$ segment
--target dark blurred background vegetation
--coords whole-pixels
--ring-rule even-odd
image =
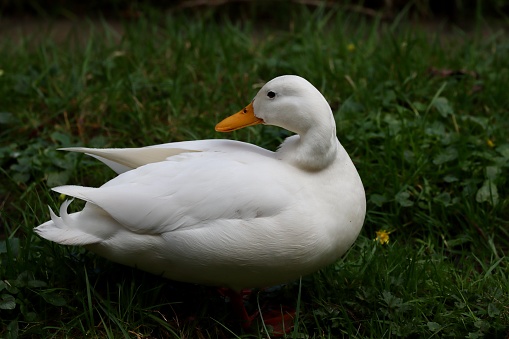
[[[100,15],[112,18],[123,18],[134,19],[142,13],[145,8],[154,8],[167,11],[194,11],[212,7],[221,7],[221,12],[228,15],[249,14],[256,8],[256,16],[269,20],[275,20],[280,8],[286,6],[290,3],[299,3],[310,7],[325,6],[342,6],[347,10],[361,13],[367,16],[380,15],[384,18],[389,20],[402,11],[407,12],[410,18],[423,20],[434,19],[444,19],[459,23],[482,15],[484,18],[509,20],[509,0],[295,0],[291,1],[287,0],[175,0],[143,0],[135,1],[113,0],[94,0],[83,2],[67,0],[20,0],[0,0],[0,16],[39,16],[64,17]]]

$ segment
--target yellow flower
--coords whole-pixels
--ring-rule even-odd
[[[384,230],[379,230],[381,231],[376,231],[376,237],[374,240],[379,242],[381,244],[388,244],[390,239],[389,240],[389,235],[391,232]]]
[[[487,145],[491,148],[495,147],[495,146],[494,142],[490,139],[487,139],[486,141]]]
[[[347,46],[347,50],[350,52],[354,52],[356,48],[354,44],[353,43],[349,43]]]

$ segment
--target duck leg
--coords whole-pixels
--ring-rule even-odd
[[[249,315],[245,307],[244,300],[244,296],[251,294],[251,290],[242,290],[238,292],[234,290],[227,288],[223,288],[218,291],[224,296],[228,297],[231,303],[232,307],[234,311],[240,319],[242,327],[246,330],[250,328],[254,319],[258,316],[258,311],[257,311],[251,315]]]
[[[262,320],[265,325],[272,327],[272,335],[282,335],[285,333],[289,333],[293,328],[293,320],[295,316],[295,310],[285,306],[283,306],[279,309],[273,309],[268,311],[262,312]],[[238,315],[242,323],[242,327],[246,330],[250,328],[253,322],[259,314],[259,311],[254,312],[253,314],[249,315],[245,307],[245,302],[244,297],[251,294],[251,290],[242,290],[239,292],[229,289],[222,289],[221,293],[229,298],[235,313]]]

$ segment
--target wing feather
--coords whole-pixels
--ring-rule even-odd
[[[121,224],[132,232],[144,234],[159,234],[179,230],[200,227],[221,220],[262,218],[276,215],[286,208],[294,196],[295,191],[294,184],[285,176],[279,173],[286,173],[293,168],[280,161],[254,153],[239,155],[234,158],[229,154],[218,152],[204,152],[200,153],[182,153],[164,161],[145,165],[124,173],[98,188],[92,188],[76,186],[55,187],[55,191],[85,200],[96,205],[105,211]]]
[[[179,155],[183,153],[196,152],[235,152],[239,151],[244,152],[250,152],[270,156],[271,152],[257,146],[237,141],[221,139],[213,139],[211,140],[205,140],[189,141],[170,143],[138,148],[115,148],[101,149],[80,147],[60,148],[59,150],[84,153],[97,159],[104,163],[118,174],[152,163],[164,161],[168,158]]]
[[[194,150],[175,148],[126,148],[118,149],[112,148],[108,149],[78,148],[61,148],[61,150],[83,153],[92,156],[105,164],[119,174],[132,169],[151,163],[160,162],[165,160],[170,157],[187,152],[198,152]]]

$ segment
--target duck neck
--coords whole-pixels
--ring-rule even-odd
[[[289,137],[282,144],[277,152],[279,158],[297,167],[307,171],[320,171],[327,167],[336,159],[338,151],[338,141],[335,132],[335,128],[326,128],[330,131],[324,131],[319,125],[303,133]]]

